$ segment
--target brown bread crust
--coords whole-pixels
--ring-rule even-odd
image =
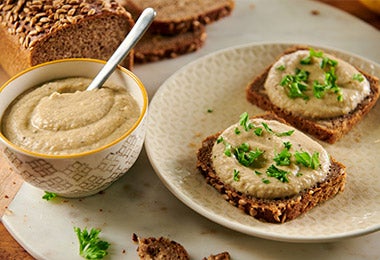
[[[147,259],[145,260],[152,259],[150,260],[157,259],[169,259],[186,260],[190,259],[188,254],[185,248],[180,244],[174,241],[167,238],[162,237],[156,238],[152,237],[146,238],[136,238],[135,236],[134,240],[137,240],[138,244],[137,252],[140,259]]]
[[[141,63],[152,62],[168,58],[176,58],[177,56],[196,51],[201,48],[204,44],[206,39],[206,32],[204,26],[200,26],[194,31],[187,32],[176,35],[170,36],[155,34],[147,32],[134,48],[135,54],[134,61],[137,63]]]
[[[264,86],[271,65],[260,75],[253,80],[246,88],[246,97],[249,102],[267,111],[271,111],[280,117],[285,119],[288,123],[301,130],[313,136],[322,141],[330,143],[334,143],[347,133],[357,124],[361,121],[366,114],[368,114],[378,99],[380,94],[380,87],[378,78],[367,74],[361,70],[360,72],[366,77],[370,84],[371,93],[357,106],[355,110],[346,115],[329,119],[319,120],[295,115],[290,112],[280,108],[273,104],[265,93]],[[285,55],[302,49],[309,49],[305,47],[296,46],[284,52]]]
[[[38,1],[6,1],[0,5],[0,63],[4,70],[11,76],[27,68],[44,62],[66,58],[92,58],[104,60],[108,60],[130,30],[134,24],[132,17],[124,8],[113,0],[108,1],[98,0],[86,0],[82,1],[72,0],[55,1],[49,0],[42,0]],[[121,64],[127,68],[131,69],[133,64],[133,52]]]
[[[223,183],[216,174],[212,162],[212,149],[214,144],[221,133],[216,134],[208,137],[202,143],[202,147],[198,150],[197,157],[197,167],[205,178],[207,183],[212,186],[231,204],[257,219],[268,222],[275,223],[283,223],[296,218],[302,214],[310,210],[319,204],[332,198],[340,192],[344,190],[346,175],[345,166],[331,157],[331,165],[326,180],[292,197],[276,199],[263,199],[252,197],[237,191],[230,186]],[[273,114],[266,114],[258,117],[266,119],[274,119],[283,122],[285,122]]]
[[[188,8],[181,3],[185,1],[168,1],[164,3],[161,1],[152,2],[149,6],[157,10],[157,16],[149,29],[154,34],[173,35],[182,33],[192,31],[201,24],[206,25],[230,15],[235,6],[234,0],[215,0],[221,4],[215,8],[209,8],[202,4],[202,0],[199,4],[199,10],[190,10],[186,16],[174,19],[165,18],[166,6],[170,5],[177,4],[179,8]],[[118,0],[132,15],[135,20],[139,17],[143,10],[145,5],[144,1],[138,0]]]

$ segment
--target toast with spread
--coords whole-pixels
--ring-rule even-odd
[[[330,143],[334,143],[351,130],[372,108],[376,103],[380,94],[380,87],[378,78],[360,70],[349,75],[347,80],[344,83],[339,77],[344,74],[341,68],[341,64],[346,63],[333,57],[329,56],[321,51],[314,50],[305,46],[295,46],[282,54],[277,61],[263,71],[263,73],[250,82],[246,89],[246,97],[249,102],[267,111],[271,111],[295,127],[315,137],[320,140]],[[300,51],[305,51],[310,54],[304,55],[294,71],[282,74],[283,78],[277,78],[277,83],[273,83],[279,92],[274,93],[271,98],[266,87],[270,73],[280,73],[287,68],[284,62],[280,66],[278,62],[283,57],[293,54]],[[309,79],[313,73],[308,72],[311,63],[316,63],[320,66],[322,74],[313,80]],[[351,84],[356,83],[361,84],[365,82],[367,85],[365,90],[359,89],[351,95]],[[343,108],[346,101],[354,100],[357,96],[363,97],[349,105],[349,109]],[[281,91],[290,97],[285,97],[275,98]],[[297,111],[291,109],[297,102],[299,106]],[[319,115],[315,116],[311,114],[317,111],[321,111]],[[282,106],[278,104],[279,98],[282,103]],[[314,105],[310,105],[314,99]],[[328,98],[330,102],[325,102]]]

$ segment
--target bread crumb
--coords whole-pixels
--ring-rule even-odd
[[[311,13],[313,15],[319,15],[320,13],[320,11],[318,10],[311,10],[310,14]]]

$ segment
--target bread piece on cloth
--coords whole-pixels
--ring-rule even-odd
[[[346,175],[345,166],[330,156],[331,163],[328,175],[324,181],[291,197],[275,199],[263,199],[252,197],[237,191],[230,186],[223,183],[215,172],[212,161],[212,149],[221,132],[219,132],[206,138],[202,143],[202,147],[198,150],[197,157],[197,167],[205,178],[207,183],[212,186],[231,204],[242,210],[247,214],[262,221],[273,223],[283,223],[294,219],[322,203],[332,198],[340,192],[344,190]],[[282,123],[286,122],[273,114],[269,113],[257,117],[269,120],[276,120]]]
[[[231,14],[231,13],[234,8],[235,4],[234,0],[180,0],[176,1],[166,0],[118,0],[133,16],[135,20],[142,12],[145,8],[150,7],[155,8],[157,15],[150,28],[150,31],[157,34],[173,35],[189,31],[193,31],[194,27],[198,27],[198,22],[205,25],[216,21]]]
[[[329,119],[314,119],[295,115],[290,112],[280,108],[272,103],[265,92],[264,85],[267,76],[271,66],[269,66],[263,73],[255,78],[246,88],[246,96],[248,101],[257,106],[267,111],[271,111],[280,117],[284,119],[290,124],[299,129],[315,137],[320,140],[330,143],[334,143],[347,133],[372,109],[379,97],[380,93],[380,88],[379,79],[364,72],[359,70],[367,79],[370,84],[371,93],[351,112],[343,116],[336,117]],[[305,46],[296,46],[286,51],[285,51],[283,55],[291,53],[300,50],[309,49]]]
[[[167,58],[174,58],[180,55],[196,51],[201,48],[204,44],[207,36],[204,26],[198,26],[195,30],[171,36],[156,34],[149,32],[146,33],[143,37],[137,44],[134,49],[135,53],[134,61],[137,63],[141,63],[152,62],[160,60]]]
[[[186,260],[190,259],[188,254],[184,247],[180,244],[174,241],[164,237],[154,238],[155,237],[143,238],[137,237],[137,235],[133,234],[132,240],[138,243],[138,247],[137,249],[138,255],[140,259],[150,260],[157,259],[169,259]]]
[[[62,0],[58,1],[48,0],[31,1],[21,0],[5,0],[0,5],[0,62],[2,67],[10,76],[24,69],[41,63],[58,59],[80,57],[107,60],[123,40],[134,24],[132,16],[119,4],[113,0]],[[122,65],[130,69],[133,64],[133,57],[131,53],[124,61]]]

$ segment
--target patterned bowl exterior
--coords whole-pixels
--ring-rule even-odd
[[[137,126],[121,139],[106,147],[83,153],[65,156],[43,155],[25,151],[14,146],[1,135],[0,150],[7,160],[14,172],[22,176],[25,181],[43,190],[55,193],[63,197],[82,197],[92,195],[106,188],[128,171],[137,159],[142,149],[145,137],[148,103],[148,99],[145,89],[140,81],[130,71],[120,68],[110,77],[115,83],[126,84],[142,110]],[[30,87],[53,79],[51,75],[59,74],[56,78],[75,76],[94,77],[104,63],[96,60],[82,59],[71,59],[63,62],[57,61],[45,64],[39,65],[16,76],[6,83],[0,91],[2,100],[7,100],[8,103],[25,90]],[[8,105],[0,104],[1,115]],[[30,79],[31,83],[27,86],[21,85]],[[14,83],[16,80],[23,83]],[[18,78],[25,78],[24,80]]]

